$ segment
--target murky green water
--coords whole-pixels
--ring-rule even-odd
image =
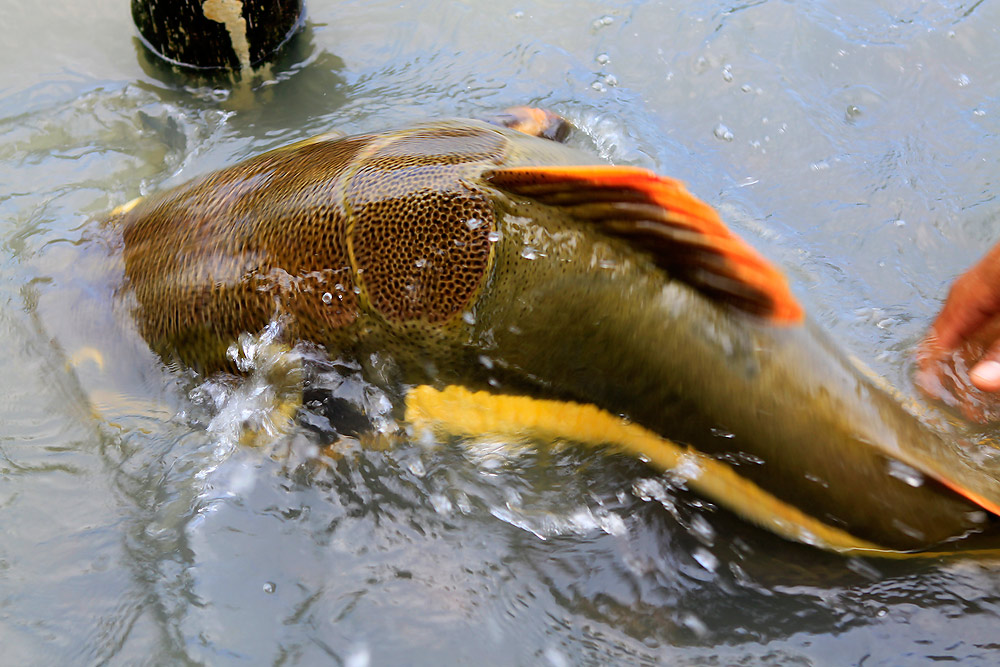
[[[125,2],[30,4],[7,1],[0,5],[0,36],[7,52],[0,81],[0,422],[0,643],[6,664],[353,664],[923,664],[936,660],[996,664],[1000,568],[996,561],[890,563],[837,558],[779,540],[676,490],[636,462],[573,451],[502,456],[476,448],[407,446],[379,452],[344,437],[330,466],[312,465],[309,457],[330,433],[320,408],[276,451],[236,447],[233,424],[255,408],[257,384],[202,383],[162,366],[127,332],[127,317],[112,308],[98,269],[115,266],[74,247],[91,217],[138,195],[326,129],[373,130],[427,117],[482,114],[522,102],[556,109],[578,124],[574,142],[618,163],[642,165],[681,178],[790,273],[797,294],[826,329],[898,386],[910,392],[911,350],[939,306],[949,281],[996,240],[996,161],[1000,151],[1000,6],[977,2],[614,2],[309,2],[309,28],[247,104],[207,85],[187,84],[152,67],[135,42]],[[387,402],[346,364],[318,366],[321,384],[386,421]],[[117,370],[110,386],[91,355],[88,346],[102,349]]]

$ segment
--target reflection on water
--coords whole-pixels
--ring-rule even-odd
[[[946,284],[994,240],[995,161],[998,150],[996,7],[987,3],[580,2],[467,3],[310,2],[310,31],[254,90],[250,108],[221,83],[184,83],[150,66],[136,49],[127,12],[111,0],[71,6],[0,8],[0,35],[20,57],[0,75],[0,496],[0,641],[10,664],[129,663],[433,664],[438,663],[920,664],[932,659],[996,663],[997,565],[993,560],[896,563],[843,559],[787,543],[746,525],[631,460],[568,448],[513,448],[509,442],[403,441],[388,397],[360,378],[360,365],[323,359],[315,350],[272,351],[271,362],[298,354],[309,386],[299,420],[257,448],[235,444],[247,423],[266,429],[276,385],[265,376],[206,380],[160,364],[133,335],[126,308],[112,307],[114,262],[76,244],[95,216],[130,199],[266,149],[332,129],[373,130],[436,116],[481,115],[517,102],[553,107],[578,124],[574,142],[614,162],[648,166],[681,178],[790,273],[795,289],[822,324],[895,385],[909,391],[909,353],[939,304]]]

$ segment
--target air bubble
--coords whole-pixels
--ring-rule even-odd
[[[601,54],[597,55],[595,59],[597,63],[603,66],[609,64],[610,58],[605,52]]]
[[[322,296],[322,300],[324,304],[328,304],[332,303],[333,299],[333,295],[329,292],[325,292]]]
[[[911,467],[899,461],[893,460],[888,460],[888,471],[890,475],[900,480],[913,487],[918,487],[922,486],[925,480],[923,474]]]
[[[728,127],[721,123],[715,127],[713,132],[716,138],[725,141],[729,142],[733,141],[734,137],[733,133]]]
[[[492,243],[498,242],[502,237],[500,231],[490,231],[487,236],[487,240]]]
[[[529,260],[534,260],[538,258],[538,252],[533,247],[527,246],[522,250],[521,255],[522,257]]]
[[[263,591],[268,594],[273,594],[276,590],[276,584],[273,582],[266,582],[263,586]]]
[[[609,15],[605,15],[593,21],[592,26],[595,30],[599,29],[605,26],[610,25],[614,22],[614,17]]]

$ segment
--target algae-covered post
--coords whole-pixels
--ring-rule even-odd
[[[195,68],[240,70],[255,66],[268,59],[302,24],[303,0],[132,0],[132,15],[144,43],[150,50],[172,63]]]

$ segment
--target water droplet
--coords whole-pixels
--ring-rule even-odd
[[[743,84],[741,87],[741,91],[745,93],[749,93],[752,92],[752,87],[748,84]]]
[[[549,665],[553,667],[570,667],[573,663],[557,647],[549,645],[544,649],[543,654]]]
[[[450,500],[443,494],[436,493],[430,496],[430,501],[434,509],[438,514],[447,515],[452,512],[453,506]]]
[[[986,112],[983,110],[978,108],[973,110],[973,115],[981,117],[986,115]]]
[[[483,224],[483,221],[477,218],[471,218],[466,221],[466,226],[471,230],[475,230]]]
[[[523,11],[520,10],[516,10],[511,16],[515,19],[522,19],[525,15]]]
[[[463,312],[462,318],[464,322],[470,325],[475,324],[475,318],[474,314],[470,311]]]
[[[682,481],[698,479],[702,473],[702,466],[695,455],[688,454],[681,456],[677,464],[671,471],[673,477],[678,480]]]
[[[862,110],[857,106],[852,104],[847,107],[845,111],[845,116],[848,121],[854,121],[862,115]]]
[[[959,87],[965,87],[969,85],[971,81],[968,75],[962,73],[955,79]]]
[[[966,513],[969,520],[974,523],[983,523],[987,521],[988,517],[987,513],[983,511],[977,510]]]
[[[492,369],[494,366],[494,362],[488,357],[484,355],[480,355],[478,358],[479,363],[483,365],[486,369]]]
[[[490,231],[487,236],[487,240],[492,243],[498,242],[502,237],[500,231]]]
[[[420,258],[420,259],[415,260],[415,264],[416,268],[422,268],[426,266],[427,262],[428,261],[424,258]]]
[[[597,55],[595,59],[598,64],[602,65],[606,65],[610,62],[610,58],[607,53],[602,53]]]
[[[805,473],[805,478],[811,482],[816,483],[825,488],[828,488],[828,483],[822,478],[818,476],[811,473]]]
[[[715,535],[714,529],[708,521],[702,515],[695,515],[692,519],[690,525],[692,533],[702,540],[706,544],[710,546],[714,543]]]
[[[616,77],[612,74],[608,74],[604,77],[604,81],[608,86],[615,87],[618,85],[618,81]]]
[[[606,92],[606,87],[601,81],[596,81],[591,84],[592,89],[599,92]]]
[[[529,260],[534,260],[538,258],[538,252],[533,247],[527,246],[521,251],[521,256]]]
[[[735,437],[735,434],[724,429],[712,427],[710,430],[713,436],[722,438],[731,439]]]
[[[329,304],[333,301],[333,297],[332,293],[328,292],[325,292],[322,296],[322,300],[324,304]]]
[[[731,65],[725,64],[722,70],[722,76],[725,82],[730,82],[733,80],[733,75],[731,69]]]
[[[276,584],[273,582],[266,582],[263,586],[263,591],[268,594],[273,594],[276,590]]]
[[[354,647],[346,658],[344,662],[345,667],[369,667],[371,664],[371,653],[367,646]]]
[[[683,614],[680,620],[682,624],[698,637],[704,637],[708,635],[708,626],[700,618],[689,612],[684,614]]]
[[[880,572],[874,566],[858,557],[853,557],[848,559],[847,564],[847,568],[867,578],[872,581],[879,581],[882,577]]]
[[[890,459],[888,462],[888,471],[890,475],[900,480],[913,487],[919,487],[923,485],[925,479],[923,474],[902,462]]]
[[[719,562],[718,558],[708,550],[702,547],[698,547],[692,551],[692,557],[703,567],[710,572],[714,572],[718,569]]]
[[[425,468],[421,460],[417,459],[411,463],[408,467],[411,473],[418,477],[423,477],[426,473]]]
[[[714,129],[713,134],[714,132],[715,137],[721,140],[729,142],[733,141],[734,135],[728,127],[721,123],[719,123]]]
[[[609,15],[605,15],[593,21],[592,26],[595,30],[599,29],[605,26],[610,25],[614,22],[614,18]]]

